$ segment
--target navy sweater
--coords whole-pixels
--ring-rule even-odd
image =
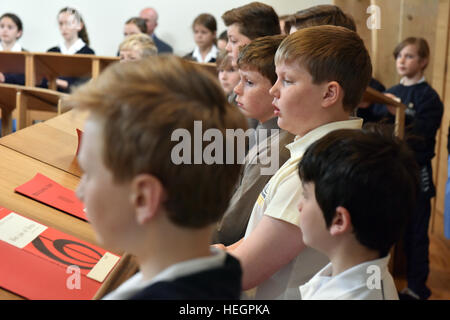
[[[177,278],[172,281],[161,281],[150,285],[132,297],[131,300],[239,300],[241,292],[241,281],[242,273],[239,261],[227,253],[224,265],[217,268],[207,270]]]

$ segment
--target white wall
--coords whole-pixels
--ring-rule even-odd
[[[142,8],[149,6],[155,7],[159,14],[159,25],[156,30],[156,35],[173,46],[176,54],[182,55],[192,50],[193,42],[191,27],[192,22],[197,15],[204,12],[212,13],[216,18],[218,23],[218,34],[225,29],[221,16],[225,11],[252,2],[243,0],[152,0],[131,0],[125,1],[107,0],[0,0],[0,15],[7,12],[15,13],[20,17],[24,25],[24,34],[20,41],[23,47],[30,51],[40,52],[58,44],[61,38],[58,29],[56,17],[60,9],[66,6],[73,6],[80,11],[86,24],[92,47],[98,55],[108,56],[116,54],[119,45],[123,38],[122,32],[124,21],[133,16],[137,16]],[[333,0],[262,0],[261,2],[271,5],[279,15],[293,13],[301,9],[320,4],[330,4]]]

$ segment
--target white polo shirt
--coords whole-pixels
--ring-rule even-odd
[[[352,118],[348,120],[329,123],[314,129],[302,137],[296,137],[293,143],[286,146],[290,151],[291,156],[269,181],[260,194],[253,208],[247,228],[245,238],[254,230],[261,219],[265,215],[299,226],[299,215],[297,207],[302,191],[302,186],[296,169],[307,148],[313,143],[332,131],[340,129],[361,129],[363,122],[362,118]],[[330,261],[324,254],[307,247],[295,258],[271,277],[256,288],[253,298],[258,299],[301,299],[298,286],[305,283]]]
[[[299,288],[303,300],[398,300],[397,290],[393,279],[388,270],[388,263],[391,256],[386,257],[366,262],[352,267],[332,277],[332,264],[330,263],[320,271],[309,281]]]

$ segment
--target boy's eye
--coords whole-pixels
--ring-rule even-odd
[[[252,81],[248,80],[246,80],[245,83],[249,86],[253,86],[254,84]]]

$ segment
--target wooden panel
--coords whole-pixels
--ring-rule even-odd
[[[362,38],[372,58],[372,45],[371,41],[372,37],[371,34],[371,30],[367,26],[367,20],[370,16],[366,13],[367,9],[370,5],[370,0],[335,0],[334,4],[342,9],[343,12],[352,16],[355,21],[356,26],[358,35]]]

